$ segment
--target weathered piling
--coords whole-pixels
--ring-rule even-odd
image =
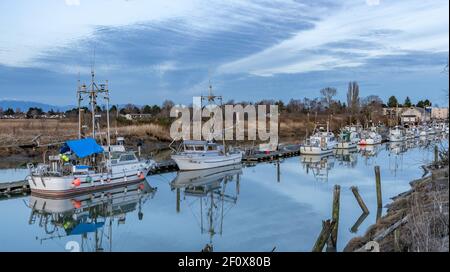
[[[280,182],[280,163],[278,159],[277,164],[277,182]]]
[[[436,144],[434,147],[434,163],[438,163],[439,159],[439,152],[438,147]]]
[[[359,205],[364,213],[369,213],[369,211],[363,200],[360,195],[356,186],[352,186],[351,189]]]
[[[339,218],[340,204],[340,185],[335,185],[334,187],[333,198],[332,217],[332,221],[335,222],[331,234],[331,243],[334,248],[336,248],[337,243],[338,231]]]
[[[377,222],[381,219],[382,213],[382,207],[378,207],[377,210],[376,218],[376,222]]]
[[[377,208],[381,208],[382,206],[382,202],[381,185],[380,167],[376,166],[374,167],[375,171],[376,188],[377,200]]]
[[[322,221],[322,229],[318,237],[312,250],[314,252],[322,252],[323,248],[328,240],[330,236],[332,230],[335,223],[336,222],[334,222],[330,220],[325,220],[327,221]]]

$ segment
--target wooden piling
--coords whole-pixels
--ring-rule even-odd
[[[335,222],[331,234],[331,243],[334,248],[336,248],[337,243],[338,231],[339,218],[340,202],[340,185],[335,185],[334,187],[333,198],[332,217],[332,221]]]
[[[352,186],[351,189],[359,205],[364,213],[369,213],[369,211],[363,200],[360,195],[356,186]]]
[[[330,236],[332,229],[335,223],[330,220],[325,220],[327,221],[322,221],[322,229],[318,237],[312,250],[314,252],[322,252],[323,248],[328,240]]]
[[[436,144],[434,147],[434,163],[438,163],[439,159],[439,152],[438,147]]]
[[[374,167],[375,171],[376,186],[377,202],[377,208],[381,208],[382,206],[382,202],[381,185],[380,167],[376,166]]]
[[[280,182],[280,163],[278,159],[277,164],[277,182]]]

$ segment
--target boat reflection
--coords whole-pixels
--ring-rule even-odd
[[[358,146],[358,150],[361,155],[364,159],[365,165],[373,165],[374,163],[374,158],[376,158],[380,152],[381,146],[382,145],[379,144],[375,145],[362,145]]]
[[[41,197],[30,195],[28,206],[32,209],[28,223],[32,225],[36,224],[43,229],[45,233],[43,237],[37,239],[41,242],[69,236],[80,236],[82,241],[78,245],[80,251],[105,251],[104,243],[108,243],[106,247],[108,251],[112,251],[112,230],[113,222],[117,219],[117,225],[126,223],[126,214],[138,209],[138,219],[142,221],[143,215],[141,207],[150,197],[152,199],[157,189],[152,187],[145,181],[140,183],[112,189],[103,192],[89,193],[72,197],[55,199]]]
[[[300,155],[300,159],[304,169],[305,169],[307,174],[312,173],[316,180],[324,182],[328,181],[329,171],[334,167],[335,159],[334,155]]]
[[[209,234],[209,243],[204,247],[204,251],[213,251],[213,238],[215,234],[222,235],[223,229],[223,222],[225,214],[236,204],[238,197],[240,176],[242,173],[242,166],[238,164],[209,169],[189,171],[180,171],[171,184],[172,190],[176,190],[176,209],[179,213],[181,209],[181,201],[185,202],[193,210],[195,217],[199,222],[201,234]],[[229,186],[234,181],[236,186]],[[196,209],[200,214],[195,214]],[[183,198],[181,198],[181,192],[183,192]]]
[[[334,151],[334,155],[337,161],[339,166],[343,166],[350,167],[352,168],[356,166],[358,160],[357,147],[356,147],[352,149],[335,149]]]

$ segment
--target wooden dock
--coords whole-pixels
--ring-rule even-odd
[[[300,155],[300,145],[288,145],[282,147],[275,151],[271,151],[261,152],[263,151],[250,150],[246,151],[246,152],[243,157],[243,162],[257,162],[277,160],[281,158],[291,157]]]
[[[260,162],[277,160],[281,158],[296,156],[300,155],[299,149],[299,145],[287,145],[281,147],[276,151],[264,152],[260,152],[253,150],[247,150],[245,155],[243,157],[242,161],[247,164]],[[26,180],[19,181],[0,183],[0,198],[9,198],[13,196],[23,195],[27,195],[30,191],[28,183]],[[150,170],[149,175],[159,174],[171,172],[178,171],[178,167],[173,159],[170,159],[157,162],[152,170]]]
[[[176,164],[174,160],[170,159],[169,160],[159,161],[161,162],[156,162],[156,163],[155,167],[151,170],[150,169],[149,175],[156,174],[166,173],[169,172],[176,171],[178,170],[178,166]]]
[[[20,181],[10,182],[3,183],[0,183],[0,198],[9,198],[14,195],[23,194],[28,194],[30,190],[28,183],[28,181],[24,180]]]

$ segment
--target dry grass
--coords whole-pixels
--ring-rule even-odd
[[[77,123],[58,120],[27,119],[10,120],[3,119],[0,122],[0,146],[4,146],[11,145],[29,143],[35,136],[41,135],[40,142],[49,142],[62,140],[76,136],[78,127]]]
[[[449,251],[449,197],[448,166],[442,169],[434,170],[432,176],[416,181],[412,183],[413,190],[410,193],[398,198],[390,205],[387,215],[383,217],[375,224],[371,226],[363,237],[356,237],[349,241],[344,251],[352,251],[360,248],[379,233],[408,215],[408,221],[402,226],[398,228],[379,242],[381,251],[403,251],[426,252]]]
[[[169,132],[169,128],[166,128],[160,125],[154,124],[143,124],[141,125],[132,125],[128,126],[120,127],[117,129],[118,133],[118,135],[133,137],[131,136],[138,137],[150,137],[155,139],[156,140],[167,141],[171,141],[170,135]]]
[[[22,144],[30,144],[32,139],[40,134],[39,140],[41,144],[44,144],[61,141],[76,137],[78,134],[78,123],[75,121],[64,120],[32,119],[19,119],[15,120],[3,119],[0,122],[0,147],[12,146]],[[119,127],[117,129],[118,135],[126,137],[131,137],[150,138],[151,140],[170,141],[169,129],[156,124],[144,124],[140,125],[134,125]],[[111,132],[114,132],[114,127]]]

